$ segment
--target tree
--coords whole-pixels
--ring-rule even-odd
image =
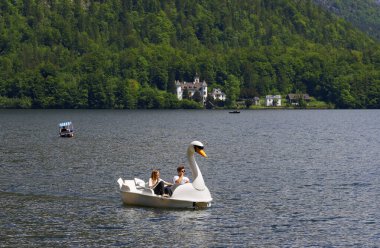
[[[190,94],[188,89],[186,88],[185,88],[182,93],[182,99],[190,99],[189,94]]]
[[[193,94],[192,98],[195,102],[202,103],[203,103],[203,97],[202,97],[200,92],[199,91],[195,91],[194,96]]]
[[[236,101],[239,95],[240,91],[240,84],[239,79],[235,76],[230,74],[225,82],[226,95],[227,97],[226,103],[228,107],[232,107],[232,108],[236,107]]]
[[[253,100],[251,99],[246,99],[245,102],[246,108],[248,108],[253,105]]]

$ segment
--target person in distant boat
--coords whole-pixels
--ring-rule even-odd
[[[173,180],[174,184],[183,184],[188,183],[190,182],[189,178],[185,176],[185,170],[183,165],[180,165],[177,169],[178,176],[174,176]]]
[[[154,193],[157,195],[170,196],[172,195],[172,191],[170,187],[171,186],[174,184],[165,181],[160,178],[160,174],[159,170],[153,170],[151,174],[151,176],[149,180],[149,188],[153,189]]]

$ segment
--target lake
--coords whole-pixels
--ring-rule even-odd
[[[380,245],[380,110],[259,110],[243,111],[239,114],[230,114],[224,110],[145,110],[0,110],[0,247],[181,247],[374,247]],[[135,177],[148,180],[152,168],[160,168],[162,179],[171,180],[179,164],[186,163],[186,148],[193,139],[201,141],[209,158],[195,157],[213,197],[212,207],[204,210],[177,210],[123,206],[118,189],[117,178],[131,179]],[[58,122],[73,121],[76,132],[74,138],[58,138]]]

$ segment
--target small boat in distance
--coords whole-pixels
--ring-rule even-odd
[[[74,129],[73,125],[71,121],[67,121],[69,122],[63,122],[59,124],[59,133],[60,137],[73,137],[74,135]]]
[[[228,112],[230,113],[234,113],[232,114],[240,113],[240,111],[236,110]]]

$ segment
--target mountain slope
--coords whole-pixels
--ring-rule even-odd
[[[330,102],[341,108],[380,108],[380,51],[378,43],[316,5],[310,0],[243,0],[239,1],[221,0],[198,1],[194,0],[140,0],[112,0],[108,1],[82,0],[12,1],[1,1],[0,36],[0,107],[62,108],[162,108],[195,107],[190,103],[184,106],[179,103],[173,94],[175,80],[191,81],[197,72],[211,87],[221,87],[228,95],[227,105],[233,106],[237,99],[270,94],[286,94],[294,92],[305,92],[319,99]]]
[[[315,1],[341,17],[352,23],[355,26],[361,29],[367,33],[371,36],[376,38],[376,39],[380,40],[380,0],[359,0],[361,1],[353,0],[315,0]]]

